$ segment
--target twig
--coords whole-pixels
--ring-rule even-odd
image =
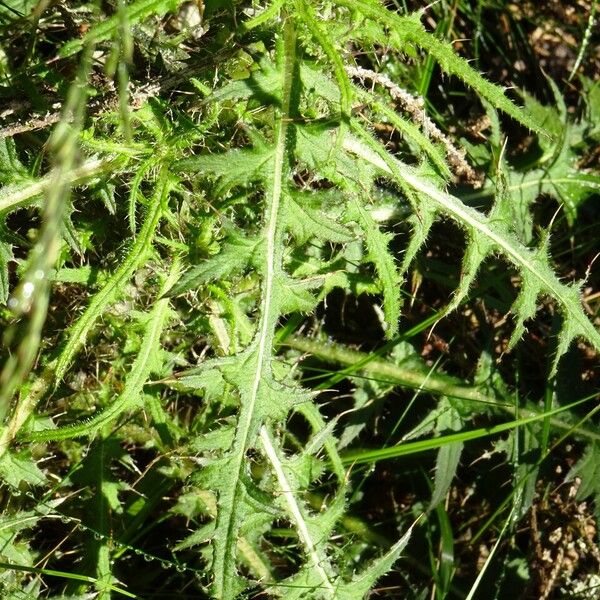
[[[469,165],[465,158],[466,150],[457,148],[453,143],[437,126],[427,115],[424,109],[424,102],[422,98],[414,96],[391,81],[386,75],[364,68],[347,66],[346,71],[350,76],[358,78],[363,82],[369,80],[385,88],[390,94],[392,98],[398,102],[414,121],[421,124],[426,134],[433,140],[442,143],[446,150],[448,162],[457,176],[461,177],[475,188],[482,187],[482,176]]]

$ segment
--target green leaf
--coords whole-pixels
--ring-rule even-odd
[[[280,91],[280,73],[273,63],[265,55],[258,63],[259,68],[251,73],[249,77],[230,81],[212,92],[202,103],[207,104],[210,102],[223,102],[253,98],[256,98],[267,104],[272,103],[278,104],[281,102]]]
[[[256,146],[251,149],[245,150],[236,149],[222,154],[202,155],[183,160],[175,164],[175,169],[179,171],[195,172],[207,177],[219,180],[218,193],[224,194],[235,186],[244,186],[263,179],[267,176],[273,160],[273,150],[267,146]]]
[[[581,482],[577,490],[576,499],[581,501],[591,497],[594,501],[595,505],[595,512],[597,519],[600,515],[600,443],[593,442],[587,445],[583,455],[576,464],[572,467],[567,476],[566,481],[574,481],[576,477],[580,478]]]
[[[161,335],[170,315],[169,298],[162,298],[156,302],[148,317],[140,349],[129,373],[126,378],[123,391],[112,404],[102,411],[83,422],[55,429],[34,431],[27,436],[28,441],[54,441],[86,436],[91,436],[99,432],[123,413],[140,407],[143,399],[142,390],[151,374],[160,372],[162,364],[160,349],[160,341]],[[174,265],[171,273],[165,283],[164,289],[168,289],[178,274],[178,266]]]
[[[5,483],[15,489],[19,489],[21,483],[23,482],[33,486],[38,486],[46,483],[46,478],[31,456],[28,451],[22,451],[18,453],[6,452],[0,458],[0,476]]]
[[[344,600],[362,600],[379,579],[389,571],[400,556],[410,539],[415,524],[413,524],[401,538],[381,557],[372,561],[370,565],[359,574],[354,576],[351,582],[341,585],[336,591],[335,599]]]
[[[264,250],[262,239],[255,237],[244,237],[240,234],[232,233],[218,254],[208,259],[202,264],[192,267],[169,292],[169,296],[176,296],[193,289],[198,289],[202,284],[212,280],[220,280],[240,273],[245,269],[257,263],[258,257]]]
[[[515,217],[515,229],[525,243],[531,243],[533,226],[531,208],[534,202],[544,195],[553,196],[563,204],[568,222],[572,226],[577,216],[579,208],[588,198],[600,190],[600,176],[592,170],[581,168],[580,147],[589,134],[590,126],[595,121],[589,121],[584,118],[581,122],[575,122],[569,116],[560,92],[552,80],[549,81],[553,90],[556,105],[542,105],[529,95],[525,93],[525,103],[528,110],[545,129],[551,134],[550,138],[538,135],[538,143],[543,152],[532,169],[504,168],[508,182],[506,191],[512,198],[513,210]]]
[[[240,529],[247,514],[248,481],[246,453],[254,444],[262,421],[272,408],[272,392],[274,384],[271,365],[274,331],[279,315],[280,302],[275,289],[276,278],[282,269],[282,236],[280,209],[283,195],[287,187],[288,125],[291,101],[296,69],[296,40],[291,21],[287,21],[284,31],[284,42],[280,50],[283,54],[283,70],[281,82],[282,96],[282,107],[277,117],[272,158],[269,162],[272,170],[266,177],[263,229],[265,248],[259,269],[262,275],[260,316],[255,337],[250,346],[235,360],[235,375],[231,378],[239,393],[241,404],[234,441],[226,457],[225,468],[220,471],[221,482],[218,488],[218,509],[213,542],[214,549],[212,567],[214,578],[212,587],[213,593],[220,600],[233,600],[244,585],[237,573],[237,543]]]
[[[600,192],[600,176],[593,172],[588,172],[578,167],[580,158],[567,143],[561,152],[551,163],[540,168],[523,172],[516,170],[509,170],[509,191],[522,211],[529,209],[537,198],[545,193],[556,198],[564,205],[569,224],[573,224],[578,212],[579,207],[591,196]],[[524,233],[525,240],[530,239],[531,224]]]
[[[151,199],[145,221],[126,258],[96,295],[92,299],[86,310],[69,330],[69,337],[56,363],[55,372],[55,382],[61,381],[75,356],[86,340],[89,332],[110,304],[116,301],[122,293],[124,284],[130,279],[151,251],[152,241],[173,184],[172,178],[167,171],[163,170],[157,183],[155,192]]]
[[[279,299],[278,309],[281,315],[297,312],[304,313],[310,312],[318,302],[318,299],[309,291],[318,285],[318,281],[310,281],[306,282],[293,279],[284,275],[281,275],[276,278],[274,288]]]
[[[352,233],[349,229],[333,220],[322,207],[323,202],[327,201],[328,195],[317,192],[296,192],[287,195],[285,199],[284,213],[286,217],[286,225],[290,232],[297,240],[301,244],[308,241],[312,238],[341,243],[352,240]]]
[[[354,197],[353,211],[365,235],[365,241],[368,251],[367,260],[374,263],[383,292],[383,305],[386,325],[385,330],[386,338],[391,339],[397,334],[401,308],[399,291],[402,283],[402,279],[388,246],[392,239],[392,235],[381,231],[378,225],[361,205],[360,201]]]
[[[460,440],[452,444],[448,444],[441,447],[438,452],[436,460],[434,484],[431,500],[428,509],[430,511],[435,508],[444,500],[456,473],[463,447],[463,443]],[[435,426],[436,431],[443,432],[447,430],[454,431],[460,431],[463,425],[463,421],[459,413],[447,399],[442,399],[439,403],[444,405],[445,410],[442,410]]]
[[[320,590],[320,594],[325,597],[336,597],[335,575],[322,540],[327,540],[330,532],[343,508],[344,496],[338,496],[331,509],[319,517],[310,519],[304,502],[295,494],[294,490],[299,489],[300,485],[293,466],[289,468],[289,463],[282,458],[280,450],[264,425],[261,429],[261,440],[265,451],[275,472],[281,496],[286,506],[289,517],[295,526],[305,551],[308,562],[304,566],[299,573],[283,584],[286,588],[302,590],[313,588]]]
[[[17,150],[13,139],[5,137],[0,138],[0,184],[4,186],[13,183],[30,180],[30,176],[26,168],[18,158]]]
[[[490,249],[500,253],[518,269],[523,279],[521,295],[513,307],[519,323],[531,317],[531,298],[542,294],[550,296],[557,302],[563,317],[563,326],[559,335],[559,342],[550,375],[554,375],[560,358],[574,338],[579,337],[588,341],[596,350],[600,352],[600,334],[583,311],[580,295],[575,287],[562,283],[551,267],[543,244],[539,251],[533,251],[525,247],[507,228],[505,223],[496,221],[493,214],[487,216],[464,204],[460,199],[439,189],[418,175],[415,170],[390,156],[380,144],[372,139],[369,134],[357,125],[353,128],[361,137],[361,141],[348,137],[345,144],[347,150],[378,166],[383,173],[420,194],[421,202],[430,205],[429,210],[451,217],[470,234],[471,242],[480,245],[469,257],[469,279],[472,278],[478,259],[486,255]],[[466,293],[464,284],[457,289],[460,296]],[[452,302],[450,306],[455,307],[456,302]]]

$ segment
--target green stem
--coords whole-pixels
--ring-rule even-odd
[[[564,431],[572,429],[572,424],[556,417],[548,417],[546,412],[537,410],[530,406],[526,408],[517,408],[506,402],[496,394],[481,387],[466,385],[457,378],[444,374],[427,371],[416,370],[414,366],[407,366],[380,359],[371,359],[369,354],[352,350],[337,344],[324,343],[301,336],[296,335],[287,337],[281,344],[314,355],[328,362],[345,366],[346,377],[355,372],[360,372],[369,377],[397,385],[437,395],[442,395],[490,405],[516,417],[529,418],[547,418],[552,429]],[[600,434],[585,428],[578,427],[573,431],[578,436],[594,441],[600,441]],[[353,371],[352,366],[358,366]]]
[[[50,173],[38,180],[4,186],[0,192],[0,215],[31,205],[54,184],[54,174]],[[68,170],[61,174],[63,184],[73,187],[80,185],[102,174],[115,171],[115,169],[123,167],[128,159],[121,157],[109,159],[92,159],[73,169]]]

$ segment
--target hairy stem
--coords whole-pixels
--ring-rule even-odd
[[[545,414],[531,406],[520,408],[516,407],[504,398],[488,389],[477,386],[466,385],[457,378],[444,374],[416,370],[413,366],[406,367],[401,364],[372,357],[368,354],[349,349],[341,345],[321,342],[303,336],[296,335],[285,338],[281,344],[300,351],[309,353],[331,363],[343,365],[348,368],[357,365],[356,371],[376,380],[433,394],[446,396],[490,405],[511,415],[527,418],[543,418]],[[590,429],[578,427],[572,432],[577,436],[596,442],[600,441],[600,434]],[[548,422],[555,430],[566,431],[572,429],[573,425],[560,418],[550,417]],[[349,369],[345,369],[347,376],[351,376]]]

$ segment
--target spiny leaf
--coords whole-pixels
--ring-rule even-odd
[[[0,138],[0,183],[4,186],[18,181],[24,179],[29,179],[29,174],[26,168],[19,159],[14,140],[9,138]]]
[[[207,260],[202,264],[192,267],[169,292],[169,296],[177,296],[190,290],[199,288],[201,284],[210,281],[230,277],[257,263],[257,257],[264,250],[261,238],[251,237],[243,237],[238,234],[234,233],[229,236],[227,241],[219,253]]]
[[[338,133],[338,139],[342,141],[344,134],[345,123],[350,116],[351,103],[352,99],[352,87],[350,83],[349,78],[345,71],[343,60],[336,48],[326,29],[322,28],[314,14],[312,7],[303,0],[295,0],[295,5],[300,17],[299,21],[308,29],[315,40],[321,47],[333,66],[336,80],[339,88],[340,108],[342,119]]]
[[[371,261],[375,266],[382,287],[384,312],[386,324],[385,334],[389,340],[397,334],[400,315],[400,296],[399,292],[402,280],[388,246],[392,238],[390,234],[383,233],[368,213],[361,205],[360,201],[355,198],[353,204],[353,211],[365,235],[365,240],[368,250],[367,260]]]
[[[413,524],[407,531],[392,547],[388,552],[378,559],[373,560],[370,565],[359,574],[354,576],[351,582],[347,583],[338,587],[336,591],[336,599],[345,600],[361,600],[382,576],[386,574],[397,560],[409,541],[415,524]]]
[[[46,481],[46,477],[37,465],[27,450],[18,453],[8,452],[4,453],[0,460],[0,477],[5,483],[17,490],[24,483],[32,486],[43,485]]]
[[[308,564],[301,570],[306,570],[310,573],[310,577],[318,581],[317,587],[322,589],[326,597],[334,597],[334,575],[332,567],[324,549],[323,540],[327,538],[326,533],[308,519],[306,508],[293,491],[299,487],[292,470],[286,469],[274,442],[265,426],[262,426],[260,436],[263,447],[275,472],[281,494],[287,506],[288,513],[297,530],[308,559]]]
[[[493,249],[506,257],[521,273],[524,281],[528,282],[528,291],[545,294],[553,298],[558,304],[563,314],[564,330],[568,335],[562,338],[551,371],[551,376],[555,373],[558,360],[566,348],[566,340],[570,341],[575,337],[580,337],[588,341],[596,350],[600,352],[600,334],[584,313],[580,300],[571,287],[561,282],[550,265],[548,258],[527,248],[501,225],[474,209],[463,204],[458,198],[440,190],[415,174],[414,170],[392,157],[358,125],[352,129],[361,136],[361,142],[348,136],[345,145],[347,150],[378,166],[383,172],[420,193],[423,203],[431,203],[431,210],[449,216],[465,229],[487,249],[492,244]],[[523,311],[521,304],[517,304],[514,310]],[[523,306],[530,307],[530,301],[523,302]],[[529,316],[521,313],[525,320]]]
[[[176,552],[192,548],[210,541],[214,533],[214,523],[209,523],[198,528],[191,534],[175,545],[172,549]]]
[[[425,134],[420,131],[416,125],[405,119],[400,117],[396,112],[382,102],[373,99],[371,95],[362,93],[361,96],[373,109],[376,114],[379,113],[410,141],[423,151],[426,155],[437,168],[442,176],[446,178],[450,178],[451,172],[443,157],[442,152]]]
[[[312,428],[313,432],[319,432],[327,429],[328,427],[317,406],[311,402],[305,402],[295,407],[295,411],[302,415],[308,422]],[[327,436],[324,441],[324,447],[329,459],[333,472],[341,484],[345,484],[346,480],[346,473],[339,454],[335,439],[331,436]]]
[[[275,280],[275,290],[279,299],[279,303],[278,308],[281,315],[297,312],[302,313],[307,313],[311,311],[318,302],[317,298],[311,293],[310,289],[318,286],[318,281],[302,281],[293,279],[284,275],[279,275]]]
[[[287,21],[284,30],[283,52],[282,97],[282,108],[277,118],[272,164],[272,171],[268,176],[265,196],[264,225],[265,252],[262,258],[262,273],[260,317],[255,338],[242,355],[244,368],[239,374],[245,377],[235,379],[240,396],[241,405],[234,442],[228,456],[228,467],[223,473],[223,482],[219,487],[218,512],[213,544],[213,594],[221,600],[229,600],[235,597],[239,591],[240,580],[237,575],[236,549],[238,534],[245,514],[244,503],[247,494],[244,475],[247,468],[246,452],[254,444],[261,422],[261,415],[265,406],[271,402],[269,391],[272,378],[271,360],[275,326],[279,315],[279,301],[275,294],[275,279],[282,268],[280,208],[283,193],[287,185],[288,122],[296,67],[296,44],[295,35],[291,21]]]
[[[445,308],[445,312],[450,312],[456,309],[463,301],[468,294],[471,286],[475,280],[479,269],[481,265],[494,249],[494,241],[479,235],[477,230],[467,228],[468,233],[467,246],[462,262],[459,284],[455,290],[451,299]]]
[[[427,205],[424,205],[416,207],[416,214],[412,215],[409,220],[412,226],[412,233],[408,245],[405,250],[400,272],[402,274],[406,273],[416,256],[421,247],[425,244],[429,233],[436,217],[436,211]]]
[[[121,414],[139,407],[143,397],[142,391],[151,373],[158,373],[161,367],[160,352],[160,338],[169,316],[169,298],[162,298],[156,302],[148,318],[144,334],[138,354],[126,379],[123,391],[111,405],[86,421],[72,425],[55,429],[36,431],[27,436],[27,441],[53,441],[93,435],[115,420]],[[165,283],[164,289],[168,289],[177,276],[179,267],[175,266]]]
[[[176,165],[176,170],[188,172],[197,172],[220,180],[218,193],[226,193],[232,186],[245,185],[264,178],[273,159],[273,151],[270,147],[256,146],[248,150],[232,150],[222,154],[202,155],[180,161]]]
[[[420,21],[420,15],[400,16],[396,13],[383,7],[379,0],[335,0],[336,4],[355,10],[376,21],[389,30],[390,34],[386,39],[401,52],[405,50],[407,43],[413,43],[425,50],[438,61],[442,70],[458,77],[493,105],[533,131],[547,135],[538,122],[524,110],[518,107],[504,95],[504,90],[500,87],[491,83],[470,67],[466,61],[456,55],[451,43],[441,41],[426,31]]]
[[[344,190],[352,189],[355,194],[361,195],[360,192],[364,192],[364,186],[374,180],[377,171],[372,164],[367,161],[358,160],[354,157],[343,152],[335,152],[335,124],[327,123],[319,123],[312,125],[307,125],[296,129],[296,152],[301,165],[304,165],[312,171],[319,174],[324,179],[328,179]]]
[[[517,297],[511,308],[515,316],[515,326],[509,342],[509,347],[513,347],[519,340],[525,331],[524,321],[534,317],[537,311],[537,301],[538,297],[542,291],[542,285],[539,279],[524,276],[521,282],[521,288]],[[531,254],[529,262],[537,269],[543,269],[548,262],[548,236],[545,236],[540,245]]]
[[[569,223],[573,224],[580,206],[591,196],[600,192],[600,176],[595,173],[582,170],[578,165],[580,159],[565,139],[565,144],[559,154],[550,163],[539,168],[523,172],[513,169],[509,170],[509,190],[513,196],[517,205],[527,210],[540,195],[547,194],[555,197],[563,203]],[[528,224],[525,234],[526,239],[530,236],[531,224]]]
[[[253,72],[246,78],[230,81],[212,92],[203,102],[203,104],[236,100],[248,99],[252,97],[260,99],[266,104],[273,103],[278,104],[281,102],[280,77],[280,72],[270,60],[265,56],[258,61],[259,69]]]
[[[313,192],[292,192],[285,198],[285,205],[286,225],[291,234],[295,236],[299,243],[303,243],[313,238],[335,242],[346,242],[353,238],[350,230],[332,219],[321,207],[322,202],[326,201],[326,195]]]
[[[121,295],[123,286],[131,277],[135,271],[142,263],[150,251],[153,238],[173,183],[172,179],[168,172],[164,170],[157,181],[156,190],[149,203],[147,216],[143,226],[133,244],[127,257],[97,294],[93,298],[84,313],[69,330],[69,337],[57,361],[55,371],[55,378],[57,382],[62,380],[74,357],[86,340],[89,332],[97,320],[111,303],[115,301]]]

